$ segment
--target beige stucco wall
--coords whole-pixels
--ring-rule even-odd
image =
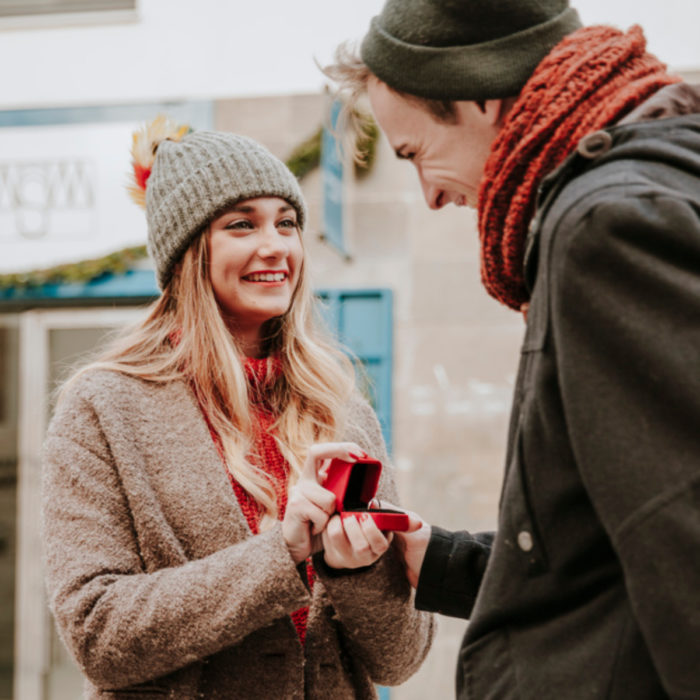
[[[310,219],[305,236],[315,282],[318,287],[391,287],[395,293],[393,429],[394,455],[403,503],[437,524],[454,529],[491,529],[495,524],[510,401],[523,327],[522,318],[489,298],[479,282],[479,252],[475,216],[470,210],[451,207],[438,212],[429,211],[423,200],[415,173],[408,163],[398,161],[384,139],[380,141],[376,165],[369,177],[348,183],[348,245],[354,258],[348,263],[318,239],[320,223],[320,173],[308,175],[303,185],[310,208]],[[260,140],[283,159],[321,123],[325,98],[321,95],[230,100],[218,104],[215,127],[241,132]],[[394,700],[453,697],[455,658],[466,622],[441,617],[439,635],[425,665],[411,681],[391,692]]]

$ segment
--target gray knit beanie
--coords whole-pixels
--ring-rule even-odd
[[[146,211],[148,227],[148,250],[155,264],[158,285],[162,290],[171,278],[173,269],[195,237],[201,233],[209,222],[228,207],[241,200],[264,196],[276,196],[286,200],[296,209],[300,230],[306,220],[306,206],[297,180],[285,165],[260,144],[250,138],[225,132],[197,131],[184,136],[180,141],[164,140],[158,144],[152,170],[146,186]]]
[[[361,58],[375,76],[396,90],[424,98],[442,100],[480,100],[512,97],[518,94],[542,59],[567,35],[582,26],[576,11],[569,7],[568,0],[387,0],[381,14],[374,17],[361,47]]]

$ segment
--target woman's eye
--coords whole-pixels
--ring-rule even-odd
[[[245,230],[254,228],[251,221],[247,220],[238,220],[228,223],[224,228],[228,230]]]
[[[284,219],[278,223],[278,226],[285,228],[291,228],[295,229],[297,226],[297,222],[293,219]]]

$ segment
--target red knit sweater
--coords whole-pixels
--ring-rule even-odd
[[[244,366],[250,386],[251,403],[250,407],[254,425],[254,451],[248,458],[269,476],[276,490],[278,511],[278,518],[282,520],[286,511],[289,473],[289,466],[280,452],[275,440],[272,428],[275,418],[265,397],[265,386],[279,375],[281,368],[276,358],[246,358]],[[252,533],[258,534],[262,513],[259,505],[247,491],[236,481],[230,470],[226,469],[229,480]],[[291,616],[303,645],[305,641],[308,606],[294,612]],[[225,461],[221,441],[200,402],[200,407],[220,456],[225,466]],[[306,562],[306,570],[309,587],[313,589],[314,573],[310,558]]]

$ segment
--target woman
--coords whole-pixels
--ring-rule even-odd
[[[145,320],[118,340],[101,360],[80,371],[65,387],[50,428],[45,451],[43,520],[49,599],[62,638],[85,674],[87,698],[116,698],[164,695],[174,698],[374,698],[374,683],[398,684],[418,669],[432,637],[432,619],[414,609],[409,586],[385,536],[369,518],[339,521],[333,495],[319,484],[329,457],[351,461],[368,452],[386,464],[387,458],[376,416],[354,388],[350,363],[314,328],[312,300],[301,237],[306,211],[297,182],[285,166],[256,142],[232,134],[188,131],[160,118],[134,138],[134,196],[146,206],[149,248],[162,292]],[[384,469],[379,497],[396,498],[390,469]]]

